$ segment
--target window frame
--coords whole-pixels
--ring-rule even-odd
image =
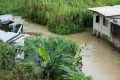
[[[95,23],[96,21],[96,23],[100,23],[100,16],[98,15],[96,15]]]
[[[105,18],[103,18],[103,25],[107,27],[108,25],[108,20]]]

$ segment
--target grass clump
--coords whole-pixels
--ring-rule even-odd
[[[15,57],[16,53],[15,55],[15,50],[14,46],[4,43],[0,43],[0,52],[1,50],[0,55],[0,70],[12,70],[13,66],[14,68],[15,62]]]
[[[23,4],[23,0],[0,0],[0,14],[13,14],[18,15],[19,13],[19,16],[22,12],[23,14],[22,9],[23,5],[21,4]]]

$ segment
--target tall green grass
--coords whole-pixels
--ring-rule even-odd
[[[0,0],[0,14],[18,14],[22,13],[23,0]]]
[[[33,0],[35,1],[31,0],[25,0],[24,5],[25,5],[24,8],[26,12],[25,11],[24,17],[39,23],[42,24],[47,25],[50,31],[60,34],[68,34],[80,32],[84,31],[85,26],[86,27],[88,27],[92,26],[92,14],[86,9],[89,7],[101,6],[110,5],[119,4],[120,2],[120,0]]]
[[[64,34],[68,34],[80,32],[85,31],[83,30],[87,27],[91,27],[92,25],[92,14],[86,9],[89,7],[103,6],[110,5],[120,4],[120,0],[5,0],[7,1],[2,0],[0,4],[0,12],[1,14],[10,13],[22,13],[23,17],[24,17],[40,24],[47,25],[50,31],[55,32],[53,33]]]

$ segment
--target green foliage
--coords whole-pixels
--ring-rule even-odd
[[[14,75],[13,71],[4,70],[0,70],[0,80],[16,80],[14,76]]]
[[[24,0],[24,5],[23,3],[24,7],[23,5],[23,10],[25,10],[23,16],[24,17],[29,19],[35,22],[45,25],[47,23],[46,10],[47,12],[47,7],[46,3],[45,6],[43,2],[45,1],[41,0]],[[26,13],[27,11],[27,15]],[[42,7],[43,6],[45,7]]]
[[[0,43],[0,52],[1,50],[0,55],[0,69],[7,70],[12,70],[13,66],[14,68],[15,62],[15,54],[16,56],[15,51],[15,47],[5,43]]]
[[[16,66],[14,70],[13,71],[14,74],[17,74],[15,76],[16,80],[38,80],[37,76],[34,71],[36,65],[37,64],[31,61],[26,61],[28,62],[24,61],[24,62],[16,64]]]
[[[39,68],[36,73],[38,73],[35,75],[38,75],[37,78],[46,80],[50,79],[55,80],[92,80],[90,79],[86,79],[90,77],[86,77],[82,72],[75,71],[76,67],[77,66],[73,65],[74,61],[74,57],[77,52],[78,47],[77,46],[73,41],[67,40],[61,37],[50,37],[47,39],[43,39],[38,37],[36,38],[32,37],[34,38],[27,38],[25,42],[25,46],[28,47],[32,47],[35,46],[33,47],[37,49],[33,49],[37,51],[34,52],[36,52],[40,55],[37,55],[40,57],[40,61],[36,63],[36,67],[38,67]],[[29,44],[31,43],[35,45],[30,46],[30,45],[28,46],[28,42]],[[69,69],[69,72],[64,69],[66,68]],[[30,53],[33,52],[32,50]],[[26,48],[26,49],[30,50],[27,48]],[[65,68],[63,68],[64,65]],[[28,52],[27,54],[29,54]]]
[[[1,43],[0,46],[1,53],[0,54],[0,80],[50,80],[48,79],[57,80],[92,80],[88,77],[87,77],[81,72],[76,71],[76,67],[77,66],[73,65],[74,61],[74,57],[77,52],[78,47],[76,45],[73,41],[68,40],[61,37],[51,37],[47,39],[43,39],[43,38],[36,36],[38,37],[34,37],[28,38],[25,40],[25,59],[22,61],[15,63],[15,57],[16,53],[15,50],[15,46],[10,45],[5,43]],[[28,58],[31,54],[33,56],[30,58],[36,58],[37,59],[33,59],[29,60]],[[38,59],[37,60],[36,62],[35,60]]]
[[[63,48],[63,50],[61,51],[61,53],[72,55],[74,56],[76,54],[76,51],[77,51],[78,47],[75,42],[71,41],[71,40],[64,39],[63,37],[50,37],[47,39],[47,43],[45,44],[46,49],[47,49],[48,53],[51,53],[54,52],[57,49],[57,47],[63,43],[67,45],[69,45],[66,48]],[[63,46],[64,47],[64,46]],[[62,47],[61,48],[62,48]]]
[[[42,64],[39,66],[43,69],[43,73],[44,75],[40,77],[43,79],[49,79],[56,80],[60,79],[61,80],[62,79],[63,80],[62,76],[64,73],[63,74],[64,70],[63,72],[59,67],[63,65],[70,66],[72,66],[73,61],[73,57],[67,54],[61,53],[65,47],[66,48],[68,45],[69,47],[69,43],[67,46],[65,43],[63,43],[57,47],[55,51],[50,54],[49,52],[49,54],[47,53],[46,55],[45,51],[44,52],[45,53],[41,53],[45,55],[44,56],[48,57],[46,56],[50,56],[50,57],[49,61],[48,59],[45,60],[44,58],[43,62],[42,60],[40,64]],[[42,51],[40,51],[40,53],[43,52],[44,49],[45,50],[44,48]],[[41,54],[40,56],[42,57]],[[64,61],[65,60],[67,61]]]
[[[86,75],[82,73],[83,72],[71,70],[70,68],[65,66],[63,66],[59,67],[65,71],[67,75],[64,75],[65,79],[66,80],[91,80],[92,78],[88,76],[84,76]]]
[[[15,60],[15,56],[17,55],[16,51],[16,47],[18,46],[14,46],[6,43],[0,43],[0,52],[1,50],[0,55],[0,80],[39,80],[37,79],[36,79],[36,75],[34,74],[33,69],[36,64],[33,62],[24,62],[18,63],[20,62],[16,63]]]
[[[36,40],[35,42],[36,38],[26,38],[25,43],[25,45],[30,45],[28,46],[23,47],[25,48],[25,56],[28,56],[28,54],[38,54],[38,48],[37,50],[35,43],[36,45]]]
[[[107,0],[33,0],[35,1],[31,0],[25,0],[24,3],[24,10],[25,12],[24,17],[33,21],[37,22],[41,24],[47,25],[50,31],[51,31],[58,34],[68,34],[80,32],[85,31],[83,30],[87,27],[91,27],[92,25],[92,14],[86,9],[89,7],[101,6],[110,5],[119,4],[120,2],[119,0],[109,0],[111,1]]]
[[[23,0],[0,0],[0,14],[18,14],[22,13],[22,6],[23,2],[22,4]]]
[[[72,33],[81,32],[84,30],[83,19],[84,18],[82,12],[81,13],[82,10],[77,9],[79,8],[73,8],[69,7],[72,9],[64,8],[63,9],[64,12],[60,12],[63,10],[61,10],[57,12],[52,13],[51,16],[50,18],[49,16],[48,26],[49,30],[56,33],[61,34],[68,34]],[[54,14],[56,15],[53,15]]]
[[[67,40],[61,37],[50,37],[47,39],[43,39],[39,37],[35,37],[31,38],[26,38],[25,43],[25,45],[29,45],[30,46],[25,46],[25,55],[32,54],[38,54],[39,53],[37,47],[38,46],[42,44],[44,44],[43,48],[44,46],[46,51],[47,50],[48,53],[51,53],[55,51],[57,47],[63,43],[63,41],[66,45],[69,44],[69,46],[68,46],[65,48],[64,48],[62,52],[66,54],[75,55],[76,54],[76,50],[79,48],[76,46],[76,43],[70,40]]]
[[[41,56],[43,60],[48,61],[50,58],[44,47],[41,46],[38,48],[39,52],[40,57]]]

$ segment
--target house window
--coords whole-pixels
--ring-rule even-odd
[[[96,16],[96,23],[99,23],[100,19],[100,17],[98,16]]]
[[[105,19],[107,18],[103,18],[103,24],[104,26],[108,26],[108,20]]]

